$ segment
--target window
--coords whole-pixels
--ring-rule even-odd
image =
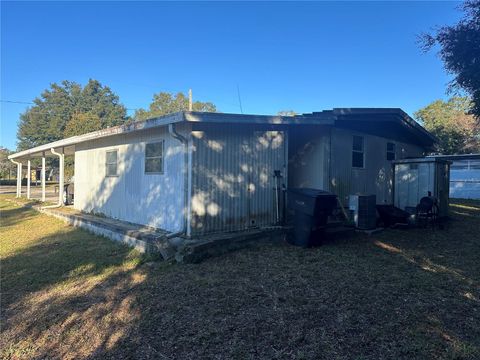
[[[117,150],[113,150],[111,151],[107,151],[106,154],[106,176],[117,176]]]
[[[396,156],[396,150],[395,143],[387,142],[387,160],[395,160]]]
[[[364,166],[364,138],[360,136],[353,136],[352,157],[352,167],[361,168],[365,167]]]
[[[163,174],[163,159],[164,141],[154,143],[146,144],[145,153],[145,173],[150,174]]]

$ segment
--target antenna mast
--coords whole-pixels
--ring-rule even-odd
[[[239,87],[238,83],[237,86],[237,91],[239,103],[241,113],[243,114],[243,111],[241,99]]]

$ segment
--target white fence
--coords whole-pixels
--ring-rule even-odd
[[[460,160],[452,162],[450,173],[450,197],[453,198],[480,199],[480,160]]]

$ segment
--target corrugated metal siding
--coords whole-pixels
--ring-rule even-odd
[[[177,231],[182,228],[184,212],[183,181],[183,166],[184,160],[182,144],[169,135],[166,128],[157,128],[147,131],[142,131],[125,135],[114,136],[76,145],[75,160],[75,208],[82,211],[100,213],[110,217],[139,224],[143,224],[171,231]],[[165,140],[164,155],[164,174],[145,174],[144,163],[145,143]],[[118,177],[105,177],[105,152],[111,149],[118,149]]]
[[[271,225],[274,221],[274,186],[273,169],[280,169],[284,174],[285,158],[285,139],[283,133],[266,132],[255,132],[255,126],[246,125],[226,125],[210,127],[203,131],[192,131],[192,198],[191,227],[193,235],[222,231],[230,231],[243,230],[253,226]]]
[[[330,128],[323,126],[292,126],[289,130],[289,186],[293,188],[311,188],[327,190],[328,186],[330,139]]]
[[[290,157],[291,164],[296,163],[309,170],[289,175],[292,182],[298,186],[305,184],[311,184],[316,188],[328,190],[334,192],[344,204],[348,204],[348,195],[353,194],[375,194],[377,198],[377,203],[392,203],[393,175],[391,162],[387,160],[386,155],[387,142],[392,142],[396,144],[396,158],[401,159],[408,157],[417,157],[422,155],[423,149],[417,146],[387,139],[376,136],[331,127],[330,139],[326,139],[322,134],[317,142],[328,148],[324,151],[312,151],[294,159]],[[364,168],[360,169],[352,167],[352,135],[364,136]],[[290,139],[290,142],[303,140]],[[323,185],[320,177],[324,177]]]

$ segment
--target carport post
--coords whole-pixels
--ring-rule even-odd
[[[11,162],[17,165],[17,182],[16,193],[16,197],[19,198],[21,197],[21,190],[22,164],[21,162],[13,161],[15,160],[11,159]]]
[[[31,193],[30,185],[31,177],[31,162],[29,159],[27,162],[27,199],[30,199]]]
[[[64,183],[64,149],[62,148],[60,152],[55,151],[55,150],[56,149],[52,148],[51,149],[52,154],[58,156],[59,158],[59,194],[58,205],[56,206],[62,206],[63,204]]]
[[[22,178],[22,164],[20,161],[18,164],[18,168],[17,185],[17,197],[20,198],[21,198],[21,194]]]
[[[41,176],[42,192],[42,196],[41,201],[44,202],[45,202],[45,192],[46,188],[45,179],[46,175],[45,162],[45,152],[43,152],[42,155],[42,163]]]

